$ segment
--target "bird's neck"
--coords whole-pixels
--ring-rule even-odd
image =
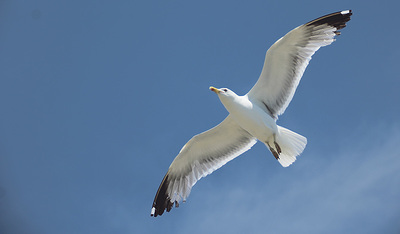
[[[247,96],[248,95],[242,96],[235,95],[235,96],[227,98],[220,98],[220,99],[222,103],[228,111],[230,113],[234,113],[238,111],[242,111],[242,110],[251,108],[252,107],[252,103],[249,100]]]

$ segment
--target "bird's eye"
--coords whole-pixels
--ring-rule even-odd
[[[227,89],[223,89],[224,93],[225,92],[229,91]]]

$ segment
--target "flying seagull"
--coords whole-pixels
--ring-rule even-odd
[[[171,164],[159,187],[155,197],[151,211],[151,216],[162,215],[166,209],[168,213],[173,206],[178,207],[181,200],[185,201],[196,182],[224,165],[228,162],[251,148],[258,140],[263,142],[282,166],[287,167],[295,161],[297,156],[303,152],[307,142],[306,138],[275,123],[279,115],[283,114],[291,100],[302,76],[312,56],[320,47],[329,45],[333,42],[336,35],[340,35],[339,30],[345,27],[352,14],[352,10],[345,10],[320,17],[294,29],[274,43],[267,51],[263,68],[259,79],[250,91],[245,96],[239,96],[227,88],[218,89],[210,86],[210,90],[216,93],[229,114],[219,125],[192,138],[185,144]]]

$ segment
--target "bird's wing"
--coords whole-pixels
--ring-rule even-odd
[[[351,10],[347,10],[330,14],[311,21],[294,29],[281,38],[270,47],[266,54],[264,65],[260,76],[257,82],[247,95],[253,100],[258,102],[275,118],[284,112],[291,100],[302,76],[312,56],[320,47],[330,45],[334,40],[335,35],[339,35],[338,30],[344,28],[349,20],[352,14]]]
[[[197,135],[188,141],[184,146],[171,164],[168,171],[160,185],[154,200],[151,215],[152,216],[162,215],[165,210],[170,211],[174,203],[176,207],[180,205],[178,202],[182,199],[185,201],[196,182],[224,165],[228,162],[251,148],[257,141],[253,136],[239,126],[229,115],[225,120],[215,127],[207,131]]]

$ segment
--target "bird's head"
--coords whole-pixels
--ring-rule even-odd
[[[227,96],[232,95],[232,91],[226,88],[223,88],[219,89],[211,86],[209,89],[214,92],[220,96]]]
[[[237,97],[237,96],[234,92],[227,88],[222,88],[218,89],[214,87],[211,86],[209,89],[217,94],[219,98],[224,105],[227,103],[230,103],[234,101]]]

